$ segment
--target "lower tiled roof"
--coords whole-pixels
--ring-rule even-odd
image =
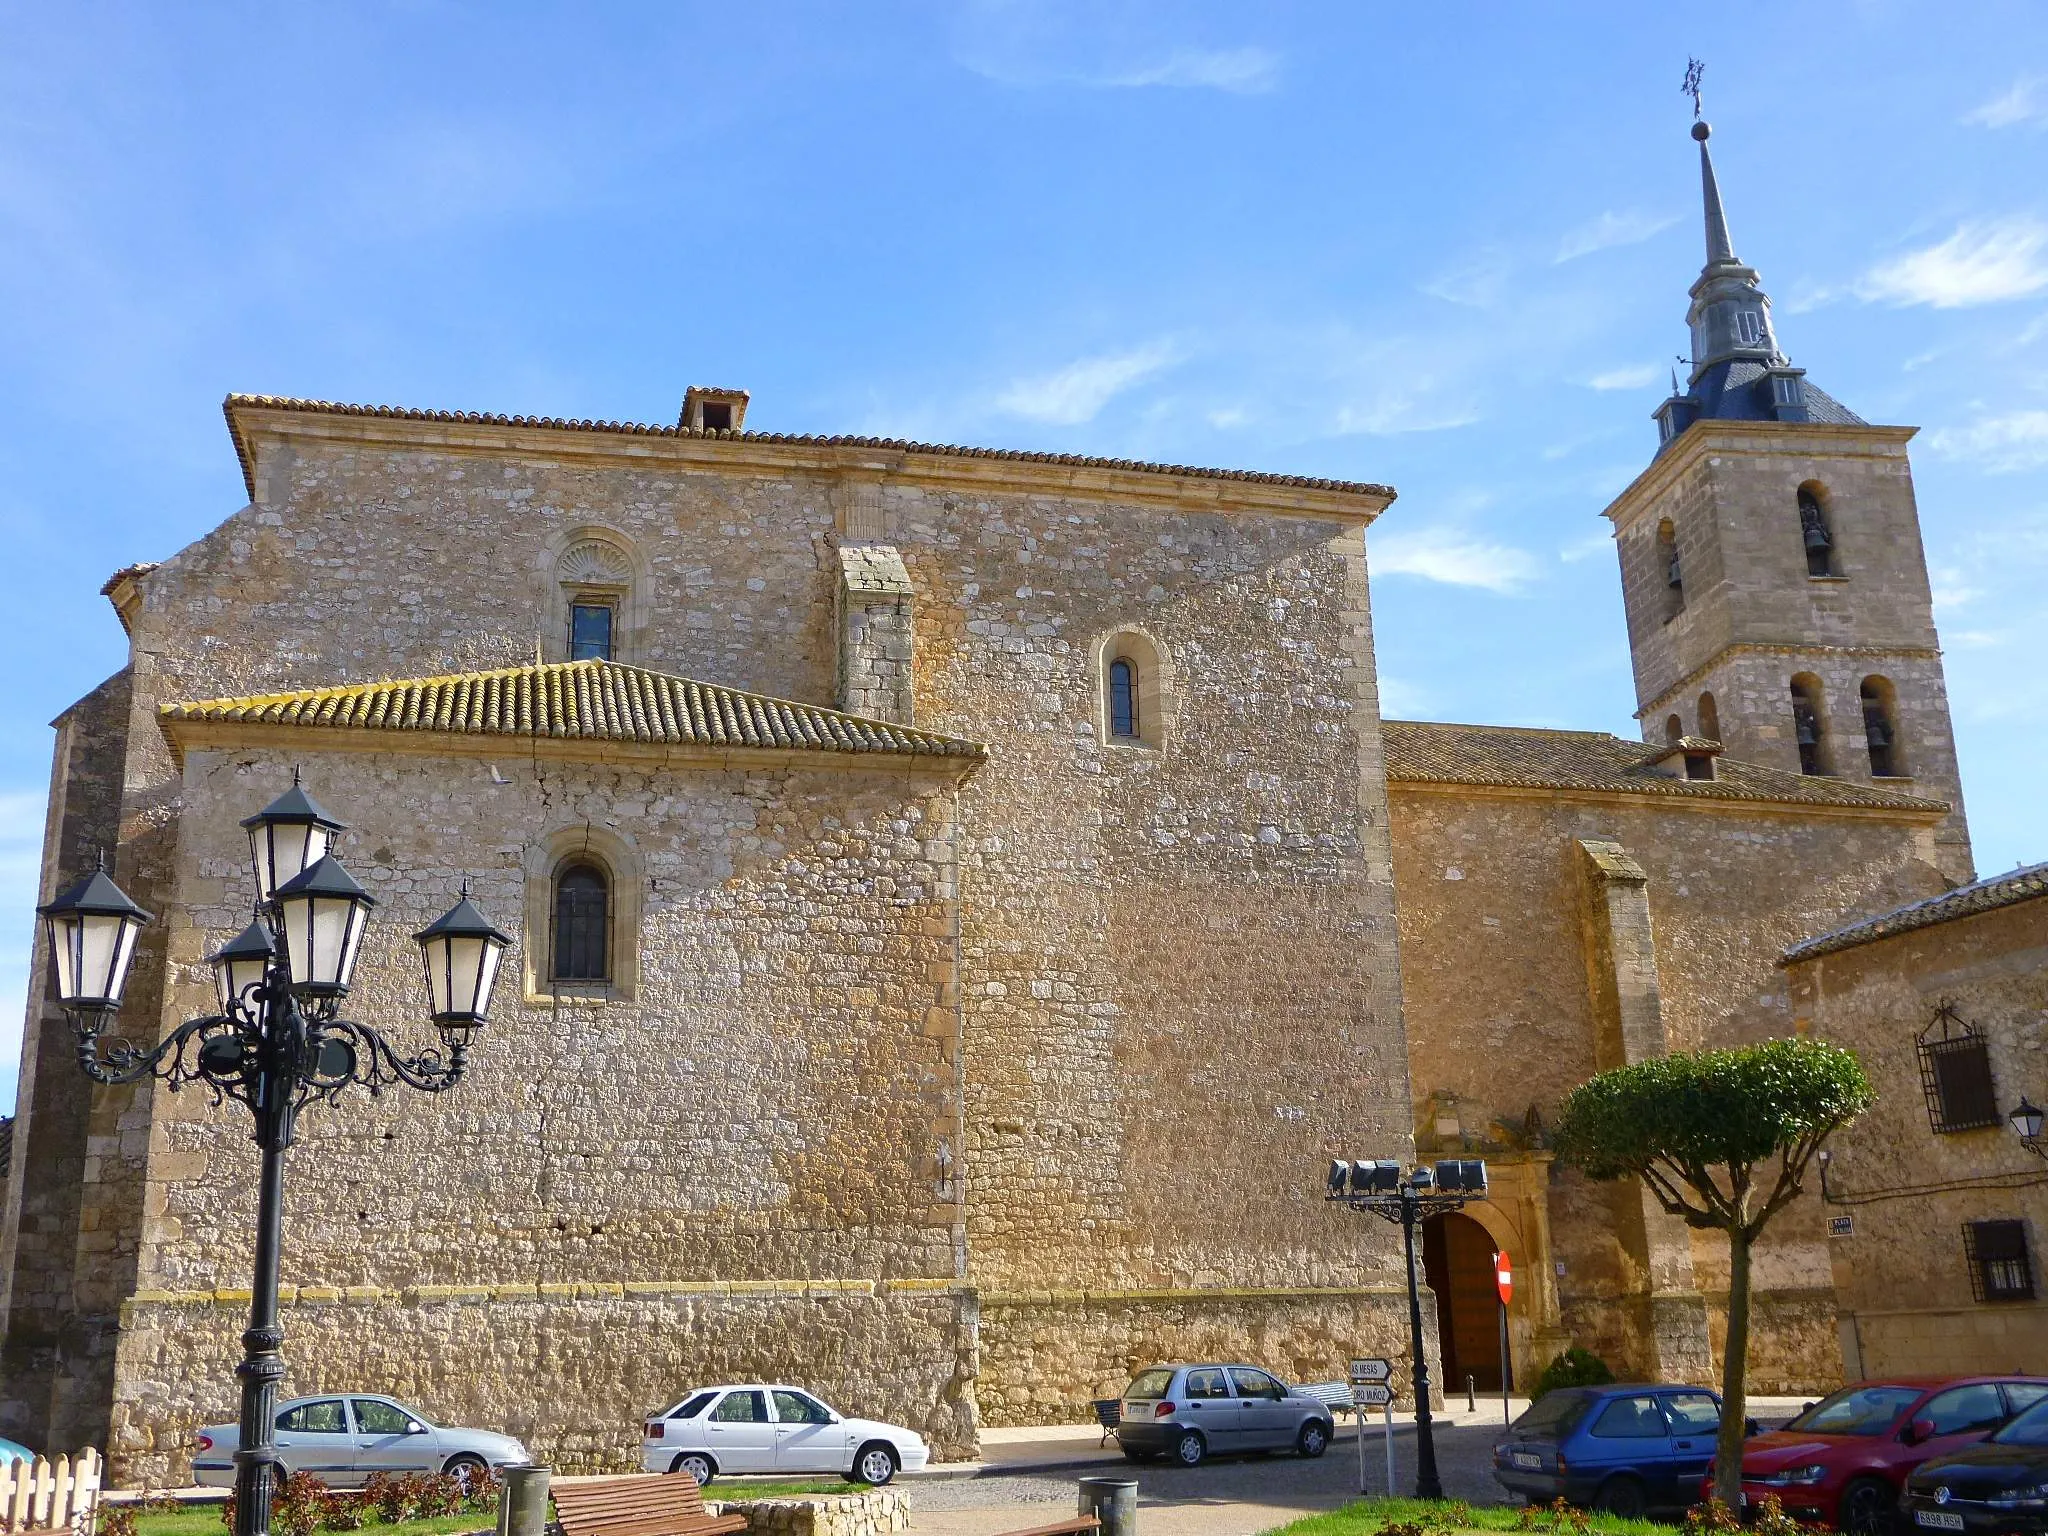
[[[1655,760],[1671,755],[1646,743],[1597,732],[1388,720],[1383,724],[1389,782],[1464,784],[1524,788],[1634,793],[1687,799],[1761,801],[1926,813],[1946,811],[1944,803],[1872,788],[1839,779],[1795,774],[1718,755],[1713,780],[1694,780],[1655,770]]]
[[[1802,961],[1922,928],[2048,896],[2048,862],[2020,868],[1917,901],[1802,942],[1784,952],[1785,962]]]
[[[304,728],[600,741],[714,749],[745,749],[931,757],[978,761],[988,754],[984,744],[607,661],[584,660],[415,679],[405,679],[159,706],[160,718],[171,733],[182,722],[237,723]]]

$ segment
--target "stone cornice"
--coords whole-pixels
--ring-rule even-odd
[[[223,407],[252,502],[266,500],[265,461],[269,449],[293,439],[470,454],[507,455],[618,466],[637,464],[673,473],[851,476],[880,474],[939,489],[1045,495],[1170,506],[1176,509],[1321,518],[1364,527],[1395,499],[1394,489],[1378,484],[1043,453],[959,447],[880,439],[702,431],[689,428],[364,407],[262,396],[230,395]]]
[[[1914,427],[1750,421],[1709,418],[1692,424],[1613,499],[1603,513],[1618,527],[1630,520],[1640,504],[1656,499],[1679,477],[1694,467],[1700,459],[1718,451],[1765,452],[1782,455],[1805,454],[1815,458],[1903,457],[1906,443],[1920,430]]]
[[[1676,813],[1734,815],[1747,818],[1762,815],[1785,816],[1804,819],[1816,816],[1847,817],[1912,824],[1936,825],[1951,809],[1946,803],[1929,800],[1920,805],[1906,804],[1872,805],[1801,799],[1773,799],[1756,796],[1740,798],[1710,798],[1598,788],[1522,786],[1389,778],[1389,793],[1410,793],[1462,799],[1488,799],[1556,801],[1667,811]]]

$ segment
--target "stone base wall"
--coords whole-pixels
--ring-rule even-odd
[[[280,1396],[349,1389],[386,1392],[411,1403],[437,1422],[498,1430],[518,1436],[535,1459],[566,1473],[640,1471],[641,1421],[694,1386],[733,1380],[790,1380],[815,1390],[844,1413],[905,1424],[928,1437],[938,1459],[970,1458],[976,1451],[974,1296],[951,1282],[762,1282],[730,1283],[323,1289],[290,1291],[283,1313],[288,1371]],[[142,1293],[124,1307],[108,1467],[115,1486],[188,1482],[194,1428],[237,1418],[236,1365],[248,1301],[246,1292]]]
[[[1932,1309],[1844,1315],[1843,1352],[1859,1351],[1861,1359],[1847,1362],[1853,1376],[2003,1372],[2048,1360],[2048,1303],[1980,1305],[1965,1309]]]
[[[706,1510],[714,1514],[740,1514],[746,1516],[748,1536],[889,1536],[909,1529],[908,1505],[902,1494],[890,1489],[877,1489],[865,1493],[801,1499],[781,1499],[722,1503],[707,1499]]]
[[[1832,1288],[1757,1291],[1752,1298],[1747,1390],[1753,1393],[1778,1395],[1825,1394],[1844,1384],[1844,1364],[1838,1335],[1836,1298]],[[1716,1368],[1721,1360],[1726,1336],[1726,1294],[1711,1295],[1708,1310]],[[1947,1372],[1952,1362],[1946,1361],[1927,1370]]]
[[[1344,1379],[1353,1357],[1383,1356],[1393,1361],[1397,1400],[1406,1400],[1410,1369],[1406,1292],[1395,1288],[1304,1288],[1294,1289],[1212,1289],[984,1293],[981,1303],[981,1371],[976,1388],[983,1424],[1001,1426],[1090,1422],[1093,1399],[1119,1395],[1139,1367],[1162,1362],[1214,1360],[1258,1364],[1295,1383]],[[1433,1380],[1440,1376],[1434,1298],[1424,1290],[1424,1337]]]

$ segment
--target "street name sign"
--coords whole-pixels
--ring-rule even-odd
[[[1353,1384],[1352,1391],[1355,1406],[1361,1408],[1373,1406],[1385,1406],[1391,1404],[1393,1397],[1391,1387],[1387,1385],[1359,1382]]]
[[[1391,1362],[1384,1358],[1354,1359],[1350,1362],[1350,1379],[1353,1385],[1388,1382],[1391,1378]]]

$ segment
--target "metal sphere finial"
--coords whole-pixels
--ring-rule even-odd
[[[1709,123],[1704,120],[1694,122],[1690,130],[1691,135],[1697,142],[1705,143],[1710,136],[1711,129]]]

